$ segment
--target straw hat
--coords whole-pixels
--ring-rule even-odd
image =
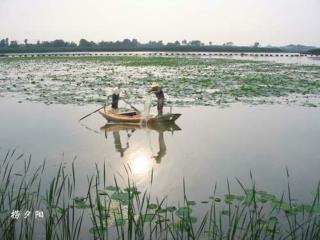
[[[153,82],[151,86],[151,91],[157,91],[159,88],[160,87],[159,84],[158,84],[154,82]]]

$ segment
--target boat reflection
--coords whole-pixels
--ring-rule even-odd
[[[153,158],[157,161],[155,162],[160,163],[162,158],[166,155],[166,151],[167,151],[166,145],[164,140],[164,136],[163,132],[159,132],[158,142],[159,144],[159,151],[156,156],[153,156]]]
[[[131,137],[136,130],[153,130],[158,132],[158,146],[159,150],[156,155],[152,156],[158,164],[160,163],[163,157],[166,155],[167,149],[164,137],[164,132],[171,132],[172,134],[176,131],[182,130],[179,126],[174,123],[170,123],[155,125],[146,126],[138,124],[122,124],[108,123],[101,128],[105,133],[106,140],[108,139],[108,135],[112,133],[114,142],[115,150],[120,153],[120,157],[124,157],[124,153],[128,150],[130,146],[129,142]],[[127,138],[124,146],[121,141],[120,132],[125,132]]]
[[[127,139],[126,146],[127,147],[122,147],[120,135],[119,131],[113,131],[112,134],[113,132],[114,143],[116,151],[119,152],[121,157],[125,156],[124,155],[124,153],[129,147],[129,142]]]

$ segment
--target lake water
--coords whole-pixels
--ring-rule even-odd
[[[235,191],[239,190],[235,177],[246,183],[250,182],[249,172],[253,172],[258,187],[275,194],[285,191],[287,182],[284,168],[288,167],[295,198],[306,201],[311,199],[310,193],[316,186],[319,177],[320,161],[320,108],[295,107],[282,105],[261,105],[252,107],[240,104],[236,104],[229,108],[201,107],[172,108],[174,112],[182,113],[175,126],[170,129],[137,129],[121,126],[110,129],[101,129],[107,122],[97,113],[79,123],[78,119],[96,108],[95,104],[83,107],[68,105],[47,105],[40,103],[19,102],[14,98],[2,98],[0,102],[1,119],[0,130],[1,151],[4,155],[7,149],[14,148],[19,152],[32,154],[33,162],[35,166],[47,158],[46,175],[53,174],[60,162],[65,161],[68,168],[76,155],[76,171],[79,177],[94,174],[96,162],[100,167],[106,160],[109,176],[109,183],[112,184],[113,175],[126,176],[123,165],[130,164],[133,180],[143,188],[150,180],[152,168],[154,172],[153,192],[159,197],[167,195],[173,202],[182,198],[182,181],[185,176],[188,196],[194,200],[206,200],[209,196],[216,181],[222,194],[226,193],[226,180],[229,179]],[[79,185],[86,182],[86,178],[79,178]]]
[[[114,175],[121,186],[126,184],[126,167],[131,169],[130,177],[141,190],[148,187],[153,172],[152,196],[161,198],[168,196],[168,203],[176,204],[183,201],[183,178],[185,180],[188,199],[198,202],[205,201],[211,196],[216,182],[218,187],[218,195],[222,196],[228,192],[227,185],[228,179],[233,193],[242,192],[236,178],[247,186],[251,185],[250,173],[253,174],[257,189],[266,191],[280,197],[287,189],[286,167],[289,170],[292,198],[309,203],[313,197],[311,192],[316,189],[319,180],[320,160],[320,116],[319,87],[320,75],[318,58],[301,57],[259,57],[255,60],[268,60],[295,64],[278,64],[261,62],[221,62],[213,60],[211,66],[193,64],[185,66],[172,66],[152,65],[136,66],[125,63],[79,61],[76,65],[71,61],[24,61],[0,62],[0,120],[0,159],[3,159],[8,149],[16,149],[16,153],[32,154],[32,167],[36,168],[46,159],[45,175],[42,182],[44,186],[48,186],[61,163],[69,171],[74,160],[77,179],[77,195],[82,196],[87,193],[88,180],[96,171],[96,165],[100,170],[106,163],[108,185],[114,185]],[[79,122],[81,117],[97,109],[115,83],[123,81],[123,72],[131,76],[121,87],[128,90],[132,102],[141,102],[150,81],[162,81],[165,87],[167,99],[174,103],[172,111],[183,114],[174,125],[160,127],[134,127],[126,125],[106,125],[107,121],[97,113]],[[90,219],[86,219],[83,229],[85,236],[89,238]],[[256,57],[246,56],[231,56],[236,59],[251,59]],[[197,205],[195,212],[201,215],[203,209]],[[143,105],[137,104],[138,109],[143,109]],[[264,93],[257,97],[255,93]],[[187,94],[190,99],[183,99]],[[18,167],[23,168],[22,162]]]

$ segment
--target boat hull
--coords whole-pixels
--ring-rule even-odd
[[[181,116],[181,114],[177,113],[167,113],[160,116],[156,116],[152,115],[146,118],[143,115],[139,114],[131,115],[119,114],[116,112],[110,109],[104,108],[99,111],[100,114],[109,121],[113,122],[122,123],[136,123],[155,124],[167,122],[173,122]]]

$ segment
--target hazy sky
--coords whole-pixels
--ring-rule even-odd
[[[164,40],[165,42],[185,39],[190,40],[200,40],[206,43],[211,41],[215,44],[220,44],[231,40],[238,45],[250,45],[257,41],[264,45],[270,44],[275,45],[284,45],[292,43],[320,46],[320,0],[0,0],[0,38],[7,37],[11,40],[23,41],[26,37],[31,43],[40,40],[48,40],[61,39],[78,42],[80,38],[96,41],[107,40],[121,40],[125,38],[136,38],[143,43],[149,40]]]

